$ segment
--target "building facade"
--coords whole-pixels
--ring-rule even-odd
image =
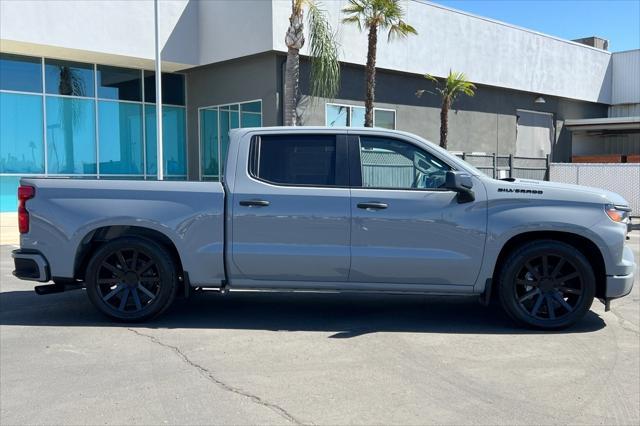
[[[382,37],[378,49],[375,126],[406,130],[437,142],[439,137],[439,99],[434,95],[414,96],[417,90],[434,88],[422,75],[443,76],[451,69],[464,72],[478,87],[475,97],[461,97],[450,114],[449,146],[451,150],[551,157],[553,161],[570,161],[572,156],[592,152],[640,154],[640,124],[633,121],[640,101],[637,73],[640,51],[615,53],[416,0],[403,1],[408,20],[420,34],[389,43]],[[154,61],[154,14],[152,1],[132,0],[126,2],[25,0],[18,2],[0,2],[0,164],[2,210],[15,209],[15,189],[19,176],[39,175],[87,178],[155,178],[156,164]],[[282,125],[283,78],[286,49],[284,41],[291,6],[288,0],[160,0],[160,38],[162,47],[164,171],[167,179],[219,179],[230,128]],[[336,99],[316,99],[309,97],[309,62],[302,58],[299,113],[305,125],[360,126],[364,121],[364,71],[366,36],[353,27],[341,24],[342,1],[326,1],[324,6],[339,37],[342,68],[342,86]],[[591,120],[621,117],[631,123],[614,138],[609,128],[604,134],[581,126]]]

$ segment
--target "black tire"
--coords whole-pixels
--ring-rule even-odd
[[[139,322],[151,319],[163,313],[174,301],[178,286],[177,272],[173,260],[164,248],[150,240],[138,237],[123,237],[109,242],[101,246],[93,255],[87,266],[85,281],[88,297],[96,308],[112,319],[125,322]]]
[[[548,240],[541,240],[528,243],[515,250],[507,259],[502,268],[499,277],[499,296],[501,305],[508,315],[521,325],[536,329],[555,330],[569,327],[581,319],[591,307],[595,293],[595,276],[593,270],[585,256],[573,246],[558,241]]]

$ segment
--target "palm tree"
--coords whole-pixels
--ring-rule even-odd
[[[348,5],[341,10],[347,15],[342,22],[356,24],[361,31],[366,28],[368,32],[368,47],[366,69],[365,119],[365,127],[373,127],[373,109],[375,86],[375,68],[377,49],[378,31],[388,29],[388,42],[395,37],[405,37],[411,34],[417,34],[415,28],[403,21],[404,11],[399,0],[348,0]]]
[[[298,125],[298,116],[296,108],[298,103],[299,69],[299,52],[305,44],[304,27],[304,7],[308,8],[308,20],[310,44],[311,68],[310,80],[311,86],[311,95],[315,98],[319,97],[334,98],[338,91],[340,79],[340,65],[338,59],[338,47],[335,35],[318,0],[292,0],[292,12],[289,19],[290,23],[286,34],[285,41],[288,49],[285,72],[284,115],[284,125]]]
[[[425,78],[432,81],[436,84],[436,90],[442,98],[441,109],[440,146],[447,150],[448,120],[448,112],[456,98],[461,94],[469,95],[474,97],[476,86],[467,80],[465,74],[461,72],[454,72],[450,70],[448,76],[442,81],[426,73]],[[416,96],[421,97],[426,90],[418,90]]]

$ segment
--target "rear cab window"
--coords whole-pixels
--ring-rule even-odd
[[[346,143],[338,143],[339,136],[333,134],[321,135],[290,134],[292,135],[264,135],[253,138],[249,158],[249,174],[256,179],[276,185],[297,186],[332,187],[337,186],[347,186]]]

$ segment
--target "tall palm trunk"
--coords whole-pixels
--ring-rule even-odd
[[[295,2],[292,2],[292,13],[290,17],[290,24],[285,39],[288,50],[285,71],[285,77],[284,100],[283,104],[284,110],[284,126],[293,126],[297,125],[297,108],[298,96],[299,74],[299,51],[304,44],[303,11],[301,8],[296,8]]]
[[[297,105],[297,99],[299,75],[299,50],[294,48],[288,48],[285,72],[284,120],[284,126],[293,126],[297,125],[297,113],[296,109]]]
[[[440,139],[440,146],[445,149],[447,149],[448,122],[448,114],[450,107],[450,100],[448,97],[444,97],[442,103],[441,111],[440,116],[441,116]]]
[[[368,50],[366,68],[366,83],[365,106],[365,127],[373,127],[373,114],[375,90],[376,56],[377,54],[377,36],[378,26],[373,25],[369,28],[368,41]]]

